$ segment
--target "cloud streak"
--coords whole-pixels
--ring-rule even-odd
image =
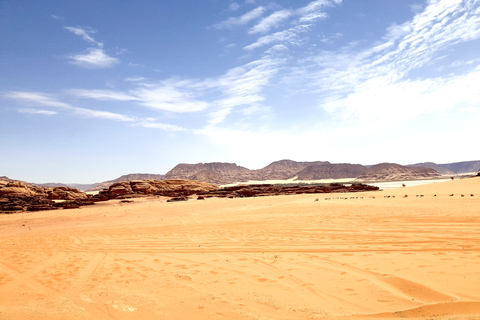
[[[248,32],[250,34],[265,33],[278,26],[292,15],[292,12],[289,10],[280,10],[273,13],[267,17],[261,20],[258,24],[251,28]]]
[[[231,17],[228,19],[212,26],[217,29],[228,29],[238,25],[244,25],[248,23],[253,20],[260,18],[265,12],[266,11],[265,7],[261,6],[260,6],[256,8],[239,17]]]
[[[144,119],[107,111],[82,108],[73,106],[70,104],[59,101],[56,97],[44,93],[19,91],[12,91],[4,94],[3,97],[15,100],[30,107],[34,107],[38,106],[45,107],[49,107],[82,117],[104,120],[109,120],[129,123],[134,126],[139,126],[147,128],[154,128],[169,131],[184,131],[184,128],[174,125],[155,122],[150,119]],[[45,115],[56,115],[60,112],[50,110],[25,108],[21,108],[17,110],[22,113]]]

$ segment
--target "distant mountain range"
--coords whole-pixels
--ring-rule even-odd
[[[424,167],[431,168],[435,170],[439,173],[443,175],[452,175],[466,173],[474,173],[480,171],[480,161],[466,161],[464,162],[460,162],[445,164],[436,164],[432,162],[428,162],[413,164],[407,166],[414,167]]]
[[[261,169],[251,170],[233,163],[222,163],[218,162],[191,164],[179,164],[164,175],[160,174],[143,174],[139,173],[124,175],[116,179],[94,184],[70,184],[56,183],[38,184],[36,185],[48,187],[65,186],[77,188],[83,191],[97,191],[108,188],[111,184],[122,181],[145,180],[185,179],[213,183],[218,185],[238,182],[293,179],[300,180],[312,180],[349,178],[364,181],[409,180],[440,177],[440,175],[456,175],[480,171],[480,160],[441,164],[430,162],[420,163],[403,166],[398,164],[386,163],[370,166],[349,163],[333,164],[327,161],[300,162],[289,160],[276,161]],[[6,177],[0,177],[0,182],[10,179]]]

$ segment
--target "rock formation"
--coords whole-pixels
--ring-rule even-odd
[[[173,169],[166,173],[165,178],[168,179],[184,179],[191,180],[200,172],[208,172],[208,175],[214,176],[220,185],[221,184],[236,182],[243,182],[251,180],[253,176],[251,170],[237,165],[233,163],[223,163],[216,162],[212,163],[184,164],[179,164],[173,168]],[[207,182],[213,182],[212,180]]]
[[[260,181],[265,180],[285,180],[293,178],[298,175],[299,172],[310,166],[321,165],[330,165],[330,162],[326,161],[304,162],[298,162],[290,160],[281,160],[272,163],[269,165],[261,169],[255,170],[253,172],[255,178],[251,180],[256,180]]]
[[[74,188],[64,187],[57,187],[51,188],[41,187],[18,181],[11,180],[9,181],[0,183],[0,212],[29,211],[49,210],[63,208],[77,208],[83,205],[94,204],[88,195]]]
[[[166,178],[173,179],[182,179],[195,180],[218,184],[226,184],[238,182],[276,180],[285,180],[297,177],[302,180],[311,180],[327,178],[331,178],[335,179],[342,178],[354,178],[363,172],[366,168],[360,165],[344,164],[332,164],[326,161],[304,162],[298,162],[290,160],[281,160],[272,163],[264,168],[256,170],[250,170],[232,163],[209,163],[187,164],[179,164],[165,175]],[[302,171],[311,167],[306,173]],[[298,176],[300,172],[302,172],[302,177]]]
[[[376,191],[380,189],[378,187],[361,184],[344,185],[344,184],[333,183],[328,185],[304,185],[286,186],[265,184],[259,185],[242,185],[222,188],[220,189],[199,194],[199,199],[214,197],[228,198],[247,197],[270,196],[301,194],[328,193],[341,193],[367,191]]]
[[[148,179],[153,180],[162,180],[164,179],[164,175],[156,174],[149,174],[133,173],[135,174],[131,174],[123,175],[116,179],[107,181],[97,184],[93,187],[87,190],[88,191],[98,191],[109,188],[112,184],[119,182],[137,180],[144,180]]]
[[[367,169],[362,175],[358,176],[356,180],[365,181],[385,181],[406,180],[427,179],[438,178],[442,176],[436,171],[434,169],[422,167],[408,167],[397,164],[389,163],[382,163],[373,166]]]
[[[216,190],[219,188],[209,183],[204,182],[176,179],[170,179],[168,180],[138,180],[119,182],[113,184],[107,189],[100,191],[98,195],[93,196],[93,199],[103,200],[114,199],[121,199],[149,195],[155,195],[171,197],[184,197]]]

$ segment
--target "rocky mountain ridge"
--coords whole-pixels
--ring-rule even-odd
[[[453,163],[441,164],[437,164],[432,162],[428,162],[413,164],[407,166],[418,167],[424,167],[431,168],[435,170],[441,174],[447,175],[451,175],[476,172],[480,171],[480,160],[475,161],[466,161]]]
[[[368,168],[373,167],[347,163],[341,164],[332,163],[324,161],[299,162],[291,160],[278,160],[261,169],[251,170],[233,163],[223,163],[219,162],[190,164],[179,164],[164,175],[160,174],[127,174],[115,179],[96,184],[85,191],[98,191],[106,189],[111,185],[117,182],[149,179],[154,180],[177,179],[186,179],[212,183],[217,185],[228,184],[237,182],[296,179],[303,180],[337,179],[348,178],[354,179],[361,177]],[[430,162],[421,163],[405,166],[408,167],[420,167],[431,168],[443,175],[455,175],[480,171],[480,160],[441,164]],[[33,184],[38,186],[51,187],[61,186],[77,188],[84,192],[88,185],[52,183],[53,184]],[[423,176],[419,173],[415,173],[411,176],[401,175],[407,179],[418,179]],[[11,179],[5,177],[0,177],[0,184]]]
[[[440,178],[441,176],[438,172],[431,168],[421,167],[411,167],[403,166],[398,164],[390,163],[382,163],[373,166],[369,168],[361,175],[356,178],[356,180],[365,181],[387,181],[404,180],[423,179],[427,179]]]

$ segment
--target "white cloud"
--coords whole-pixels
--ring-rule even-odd
[[[136,76],[138,77],[128,77],[124,79],[124,81],[131,82],[138,82],[147,80],[146,78],[141,76]]]
[[[257,19],[263,15],[266,9],[262,6],[260,6],[239,17],[231,17],[228,19],[219,23],[214,25],[213,27],[217,29],[221,29],[230,28],[236,25],[243,25],[248,23],[253,20]]]
[[[61,16],[53,15],[52,13],[51,17],[56,20],[63,20],[61,21],[65,20],[65,18]]]
[[[83,98],[88,98],[97,100],[112,101],[112,100],[119,101],[129,101],[138,100],[138,98],[127,94],[123,92],[107,90],[94,90],[76,89],[66,90],[71,95]]]
[[[119,63],[119,60],[106,54],[103,49],[99,48],[89,48],[87,54],[80,54],[69,57],[71,64],[77,65],[81,67],[90,68],[109,68],[118,63]]]
[[[178,113],[185,113],[202,111],[208,107],[208,103],[207,102],[195,99],[195,92],[183,89],[177,84],[173,85],[169,84],[162,84],[160,85],[155,85],[145,88],[138,88],[130,91],[130,94],[136,96],[140,104],[144,106],[159,110]]]
[[[251,28],[248,32],[250,34],[265,33],[269,31],[274,28],[278,27],[282,22],[289,18],[292,14],[293,13],[289,10],[280,10],[273,13],[267,17],[261,20],[258,24]]]
[[[169,124],[159,123],[148,121],[140,121],[136,123],[135,122],[135,126],[139,126],[147,128],[160,129],[166,131],[175,132],[179,131],[183,131],[187,130],[183,128],[178,126]]]
[[[37,109],[33,109],[21,108],[23,109],[18,109],[18,112],[23,113],[32,114],[49,115],[53,115],[57,114],[57,112],[49,110]]]
[[[306,25],[300,25],[286,30],[277,32],[272,34],[261,37],[254,43],[251,44],[244,47],[244,50],[253,50],[257,48],[277,42],[281,42],[289,44],[298,44],[299,42],[298,37],[300,33],[304,33],[309,31],[309,27]]]
[[[90,28],[70,27],[66,26],[65,29],[71,32],[80,37],[84,40],[93,44],[95,44],[100,46],[103,45],[99,42],[95,41],[93,37],[90,36],[90,34],[96,33],[96,31]]]
[[[411,74],[436,63],[435,56],[452,56],[452,48],[457,44],[480,38],[480,20],[469,3],[437,0],[430,2],[424,11],[416,15],[412,20],[399,25],[393,25],[386,30],[386,34],[382,41],[366,49],[360,51],[354,46],[348,46],[338,51],[323,51],[316,57],[307,61],[304,65],[304,69],[297,69],[290,75],[298,80],[302,79],[299,85],[304,91],[306,87],[319,93],[319,105],[336,118],[346,121],[358,121],[363,125],[375,123],[394,123],[427,114],[446,112],[452,109],[474,106],[479,100],[479,95],[472,84],[480,80],[474,63],[470,63],[470,71],[463,70],[459,75],[448,74],[441,76],[410,79]],[[467,63],[460,63],[465,69]]]
[[[109,120],[121,122],[127,122],[134,126],[139,126],[149,128],[159,129],[172,132],[187,130],[183,128],[175,125],[155,122],[155,119],[149,118],[142,119],[108,111],[88,109],[84,108],[76,107],[60,101],[53,96],[44,93],[32,92],[13,91],[5,94],[3,96],[17,101],[32,107],[38,106],[47,107],[51,107],[63,110],[63,112],[83,117],[104,120]],[[69,93],[77,93],[81,97],[85,97],[103,100],[123,100],[117,98],[122,97],[118,93],[98,90],[94,90],[90,93],[86,90],[70,90]],[[27,108],[19,108],[18,112],[22,113],[42,115],[59,115],[57,111]]]
[[[12,91],[3,95],[4,97],[19,101],[24,103],[29,106],[39,106],[61,108],[71,108],[72,106],[66,103],[59,101],[54,97],[46,94],[37,92],[16,91]]]
[[[91,118],[102,119],[119,121],[124,122],[131,122],[135,121],[135,119],[131,117],[116,113],[114,113],[106,111],[95,110],[82,108],[78,108],[74,107],[76,108],[72,108],[73,113],[78,115],[87,117]]]
[[[231,4],[230,3],[229,8],[230,10],[235,11],[239,9],[240,7],[241,6],[237,3],[235,2]]]

